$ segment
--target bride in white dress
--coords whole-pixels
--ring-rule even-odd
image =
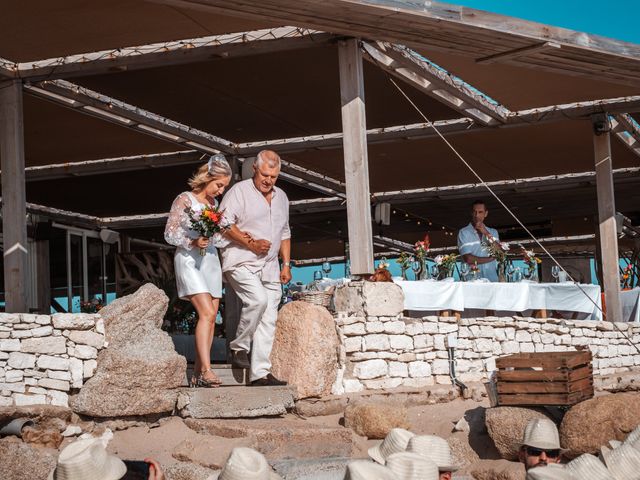
[[[194,376],[191,380],[191,386],[216,387],[222,383],[211,369],[210,354],[213,338],[216,318],[222,293],[222,275],[220,262],[215,244],[222,239],[220,233],[211,238],[202,237],[190,228],[190,221],[187,209],[197,210],[209,205],[217,205],[215,197],[221,195],[229,184],[232,173],[230,166],[222,154],[211,156],[208,163],[200,167],[188,183],[192,190],[179,194],[173,202],[165,230],[165,240],[176,247],[174,259],[175,273],[179,298],[191,301],[197,313],[197,322],[195,332],[196,359],[194,367]],[[206,249],[206,253],[201,256],[200,249]]]

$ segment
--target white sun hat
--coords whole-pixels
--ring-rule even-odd
[[[273,472],[265,457],[259,452],[251,448],[243,447],[238,447],[233,449],[222,470],[218,473],[217,480],[281,480],[280,476]]]
[[[612,480],[612,474],[602,462],[596,457],[590,454],[583,454],[566,464],[566,468],[576,477],[581,479],[598,480]]]
[[[631,445],[635,447],[633,448],[640,449],[640,426],[638,426],[631,432],[628,435],[624,441],[625,444],[631,444]]]
[[[582,480],[587,479],[591,480],[592,476],[584,477],[580,477],[574,476],[570,470],[559,464],[548,464],[550,465],[534,467],[527,471],[526,480]]]
[[[399,428],[395,428],[390,430],[384,440],[377,445],[369,449],[368,453],[371,458],[378,463],[384,465],[387,457],[392,454],[404,451],[407,449],[407,445],[410,439],[416,435],[405,429]]]
[[[432,461],[417,453],[405,452],[393,453],[387,457],[386,465],[396,476],[396,480],[438,480],[440,475],[436,464]]]
[[[614,478],[618,480],[633,480],[640,479],[640,452],[628,444],[624,444],[619,447],[611,450],[602,449],[602,454],[604,462]]]
[[[452,472],[458,470],[458,468],[453,460],[450,447],[447,441],[440,437],[432,435],[423,435],[419,436],[415,436],[409,440],[406,451],[419,454],[435,463],[441,472]]]
[[[62,450],[59,456],[56,468],[48,475],[48,480],[119,480],[126,474],[127,468],[123,461],[117,457],[108,453],[100,439],[87,439],[85,440],[78,440],[70,444]]]
[[[351,461],[347,466],[346,473],[344,479],[347,480],[398,480],[394,472],[388,468],[377,463],[366,460]]]
[[[520,445],[523,446],[528,446],[546,450],[561,449],[560,444],[559,435],[556,424],[547,418],[536,418],[529,421],[525,428],[522,441]]]

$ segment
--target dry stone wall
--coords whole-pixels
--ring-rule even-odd
[[[96,369],[98,352],[106,346],[103,320],[98,314],[60,314],[48,315],[0,313],[0,406],[46,404],[68,406],[69,394],[82,387],[85,381],[93,375]]]
[[[588,347],[593,353],[594,375],[607,375],[626,371],[640,367],[640,353],[626,340],[625,335],[635,344],[640,343],[640,324],[552,319],[542,319],[518,317],[486,317],[469,319],[429,316],[421,318],[403,317],[403,299],[400,287],[390,283],[379,283],[374,287],[354,282],[336,293],[336,309],[335,320],[341,342],[340,353],[340,372],[332,390],[334,394],[401,387],[420,387],[437,384],[451,384],[448,337],[456,338],[454,356],[457,378],[463,382],[477,382],[486,380],[495,367],[495,359],[500,356],[517,353],[567,351]]]

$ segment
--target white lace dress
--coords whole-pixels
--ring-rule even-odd
[[[200,293],[210,293],[213,298],[221,298],[222,280],[222,273],[218,253],[215,245],[219,238],[212,238],[204,256],[200,255],[200,248],[190,243],[200,235],[191,229],[188,215],[184,210],[194,205],[200,203],[191,192],[183,192],[174,199],[165,229],[165,239],[167,243],[176,246],[174,258],[174,263],[178,294],[180,298],[186,300],[188,296]]]

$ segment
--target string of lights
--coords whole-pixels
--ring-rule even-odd
[[[431,219],[421,216],[407,210],[397,207],[392,207],[391,213],[396,216],[404,218],[404,221],[409,222],[415,222],[417,226],[422,226],[436,228],[442,230],[445,236],[454,236],[456,229],[446,225],[433,222]]]

